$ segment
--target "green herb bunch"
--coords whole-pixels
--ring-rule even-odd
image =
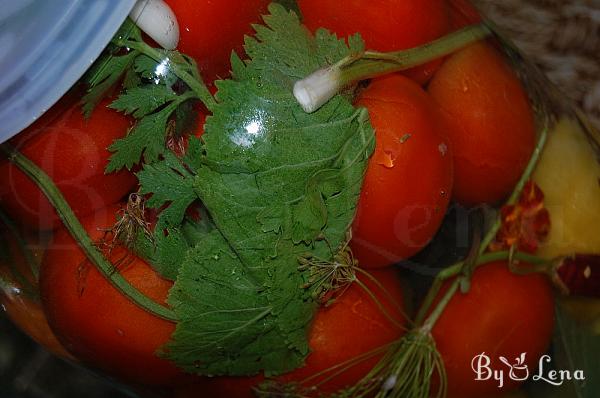
[[[245,39],[246,60],[232,54],[232,79],[215,82],[218,90],[214,99],[202,81],[193,60],[176,52],[154,49],[145,44],[138,29],[128,22],[113,41],[111,51],[91,72],[85,108],[89,112],[117,81],[123,81],[124,90],[110,107],[133,116],[137,122],[127,136],[111,145],[112,156],[106,172],[139,166],[140,194],[148,196],[147,207],[161,209],[151,238],[141,233],[134,248],[163,276],[175,281],[168,299],[177,319],[176,331],[161,353],[186,371],[203,375],[281,374],[301,366],[309,352],[306,333],[318,304],[306,285],[311,273],[299,270],[299,259],[307,255],[330,260],[346,242],[348,229],[353,219],[367,162],[374,148],[374,135],[365,109],[355,109],[347,98],[339,94],[316,112],[307,115],[292,97],[293,83],[310,73],[364,50],[360,36],[351,37],[347,43],[322,29],[313,37],[304,29],[295,14],[274,3],[263,25],[255,26],[256,35]],[[169,134],[184,124],[181,110],[200,99],[211,115],[207,118],[201,140],[190,136],[185,155],[181,157],[166,146]],[[186,209],[198,199],[205,210],[199,222],[186,218]]]

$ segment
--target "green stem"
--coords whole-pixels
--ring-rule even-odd
[[[538,162],[547,139],[548,131],[548,122],[546,119],[544,125],[541,129],[535,149],[520,179],[517,183],[511,195],[505,205],[511,205],[516,203],[525,185],[530,178]],[[497,217],[494,223],[483,239],[480,249],[480,254],[483,254],[495,237],[502,224],[500,217]]]
[[[347,85],[362,80],[375,77],[393,72],[404,70],[423,64],[454,52],[472,43],[485,38],[492,33],[484,24],[470,26],[418,47],[400,51],[387,53],[368,51],[355,61],[341,66],[341,79],[342,85]]]
[[[483,24],[468,27],[421,46],[396,52],[384,53],[369,51],[349,55],[335,64],[318,70],[295,83],[293,90],[294,96],[305,112],[311,113],[317,110],[334,96],[342,89],[359,81],[411,68],[439,58],[452,53],[472,43],[483,39],[491,34],[489,28]]]
[[[349,369],[373,357],[387,352],[394,343],[389,343],[371,350],[334,365],[324,370],[315,373],[299,381],[301,385],[307,385],[313,380],[325,375],[327,375],[327,377],[321,380],[313,386],[318,387],[324,384],[347,371]]]
[[[434,309],[431,313],[426,319],[423,323],[421,330],[425,333],[430,333],[433,327],[456,292],[461,282],[460,279],[462,278],[456,278],[445,293]]]
[[[443,281],[438,275],[434,280],[432,285],[429,290],[424,300],[419,309],[415,318],[415,325],[422,325],[426,315],[433,302],[437,296],[441,288]]]
[[[200,80],[196,78],[185,70],[175,62],[171,62],[169,66],[170,70],[190,88],[204,104],[208,109],[213,109],[216,104],[217,103],[205,84]],[[119,46],[126,47],[136,50],[159,63],[165,61],[165,54],[143,42],[126,40],[117,42]]]
[[[94,244],[59,190],[47,174],[27,158],[14,149],[5,144],[0,146],[0,152],[6,155],[10,161],[35,182],[53,206],[66,227],[75,239],[90,261],[95,265],[97,269],[119,292],[143,309],[157,316],[170,321],[176,321],[177,317],[173,311],[155,302],[130,285],[119,272],[114,272],[114,266],[105,259],[101,252],[97,250]]]
[[[503,260],[507,260],[510,258],[521,261],[534,264],[544,264],[548,263],[548,259],[543,259],[534,255],[522,252],[513,252],[511,258],[511,251],[505,251],[491,252],[483,254],[478,258],[475,264],[475,267],[491,262]],[[459,262],[443,270],[438,274],[438,278],[443,281],[455,276],[459,274],[462,270],[463,262]]]

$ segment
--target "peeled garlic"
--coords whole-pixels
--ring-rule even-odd
[[[177,47],[179,40],[179,28],[175,14],[169,6],[162,0],[138,0],[136,4],[130,13],[130,17],[139,27],[143,31],[161,46],[168,50],[172,50]]]

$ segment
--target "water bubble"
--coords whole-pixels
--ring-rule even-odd
[[[388,391],[392,390],[395,386],[397,382],[397,376],[395,375],[390,375],[385,381],[381,387],[382,390],[384,391]]]
[[[447,147],[446,143],[443,142],[439,144],[438,147],[439,152],[444,156],[447,154],[448,150],[448,145]]]

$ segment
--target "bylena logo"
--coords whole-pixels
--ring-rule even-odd
[[[476,381],[495,380],[498,382],[498,388],[503,388],[506,378],[515,381],[524,381],[530,378],[530,373],[526,361],[526,352],[515,358],[512,363],[506,358],[502,356],[498,357],[499,361],[507,367],[500,369],[493,369],[491,365],[491,359],[484,351],[480,354],[475,356],[471,362],[471,366],[474,373]],[[548,369],[548,365],[551,361],[550,355],[543,355],[540,359],[538,365],[537,373],[532,376],[532,380],[537,381],[542,381],[556,386],[560,386],[566,381],[570,380],[585,381],[585,376],[583,370],[560,370]]]
[[[528,379],[529,375],[529,371],[527,366],[525,363],[526,353],[522,353],[519,357],[515,358],[515,364],[510,364],[508,360],[505,357],[501,356],[499,358],[501,362],[508,366],[510,370],[509,375],[509,379],[517,381],[523,381]]]

